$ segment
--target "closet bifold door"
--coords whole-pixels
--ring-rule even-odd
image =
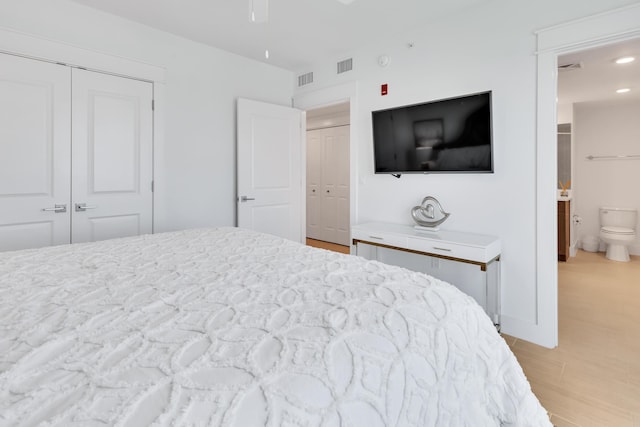
[[[307,132],[307,145],[306,184],[306,213],[307,217],[306,228],[307,238],[321,240],[325,238],[321,231],[322,189],[322,170],[323,148],[323,129],[311,130]]]
[[[349,207],[349,125],[324,129],[323,144],[322,186],[321,233],[325,236],[323,240],[346,246],[350,246]]]
[[[70,129],[71,111],[70,68],[61,65],[0,53],[0,251],[31,248],[70,243]]]
[[[152,83],[73,68],[72,77],[72,183],[72,243],[85,242],[150,233],[152,229],[152,105],[153,90]]]
[[[307,132],[307,181],[306,185],[307,203],[307,238],[325,241],[347,246],[350,245],[349,208],[349,199],[350,195],[349,186],[349,125],[336,127],[312,130]]]

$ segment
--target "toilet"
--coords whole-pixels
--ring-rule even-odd
[[[637,210],[633,209],[608,207],[601,207],[599,210],[600,223],[601,227],[600,232],[600,237],[607,246],[606,253],[606,257],[611,260],[626,262],[630,261],[628,246],[636,239]]]

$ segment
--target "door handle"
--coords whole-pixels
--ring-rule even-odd
[[[241,196],[240,198],[240,202],[244,202],[251,201],[255,200],[255,198],[250,198],[246,196]]]
[[[59,213],[64,213],[67,211],[66,204],[57,204],[52,208],[43,208],[42,211],[52,212]]]
[[[90,206],[85,204],[87,203],[76,203],[75,206],[75,211],[78,212],[82,212],[91,209],[95,209],[98,207],[96,206]]]

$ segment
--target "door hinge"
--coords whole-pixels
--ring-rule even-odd
[[[154,182],[152,179],[151,184],[151,192],[154,192]]]
[[[151,104],[152,111],[155,111],[155,100],[153,100],[152,99]]]

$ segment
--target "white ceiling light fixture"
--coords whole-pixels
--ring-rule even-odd
[[[631,89],[629,88],[622,88],[617,90],[616,89],[616,93],[621,94],[630,92]]]
[[[625,56],[627,57],[622,57],[615,60],[616,64],[627,64],[633,62],[635,59],[635,57],[629,56]]]
[[[249,0],[249,20],[254,23],[264,23],[268,22],[269,14],[268,15],[269,5],[269,0]]]
[[[249,19],[251,23],[267,23],[269,16],[269,0],[249,0]],[[264,58],[269,61],[270,58],[270,52],[267,47],[264,51]]]

